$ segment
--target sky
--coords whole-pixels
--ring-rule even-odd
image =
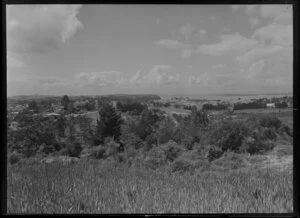
[[[45,95],[91,95],[114,94],[212,94],[281,93],[292,92],[293,82],[293,24],[292,5],[7,5],[7,96],[36,94]]]

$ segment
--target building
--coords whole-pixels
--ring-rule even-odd
[[[275,103],[267,103],[266,106],[268,108],[275,108]]]

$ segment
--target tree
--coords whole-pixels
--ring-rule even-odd
[[[30,101],[28,104],[29,109],[33,110],[34,113],[38,113],[39,112],[39,108],[37,102],[33,100],[34,101]]]
[[[66,122],[66,118],[65,120],[64,116],[61,115],[56,122],[56,127],[57,135],[60,137],[65,137],[65,132]]]
[[[62,103],[64,106],[64,110],[68,110],[68,105],[70,102],[68,95],[64,95],[62,99]]]
[[[172,140],[175,134],[176,125],[172,118],[171,117],[167,117],[160,122],[158,127],[156,131],[156,135],[158,143],[161,144],[168,142],[170,140]]]
[[[97,120],[97,130],[96,134],[99,139],[100,137],[101,141],[103,141],[105,137],[114,137],[116,141],[117,140],[118,140],[121,134],[121,127],[122,121],[121,117],[116,111],[113,106],[109,105],[110,104],[106,104],[104,105],[103,105],[99,112],[100,118],[100,120]]]

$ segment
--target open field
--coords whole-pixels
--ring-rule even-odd
[[[167,113],[177,113],[186,114],[186,115],[191,113],[191,111],[189,110],[184,109],[180,108],[170,107],[149,107],[155,109],[159,109],[166,112]]]
[[[211,171],[191,174],[170,174],[165,172],[153,171],[140,166],[130,168],[125,165],[117,164],[106,164],[95,161],[81,161],[75,164],[64,166],[54,164],[44,165],[32,165],[10,166],[8,170],[8,213],[248,213],[265,212],[270,213],[292,212],[293,208],[292,201],[292,170],[279,171],[269,168],[258,170],[242,170],[226,172]]]
[[[283,123],[287,125],[291,128],[293,128],[293,109],[291,108],[280,109],[276,108],[264,108],[260,109],[254,109],[236,110],[235,109],[234,114],[238,115],[241,114],[255,114],[259,115],[266,114],[272,115],[280,119]]]

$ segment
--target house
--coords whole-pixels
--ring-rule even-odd
[[[275,103],[267,103],[266,106],[268,108],[275,108]]]

